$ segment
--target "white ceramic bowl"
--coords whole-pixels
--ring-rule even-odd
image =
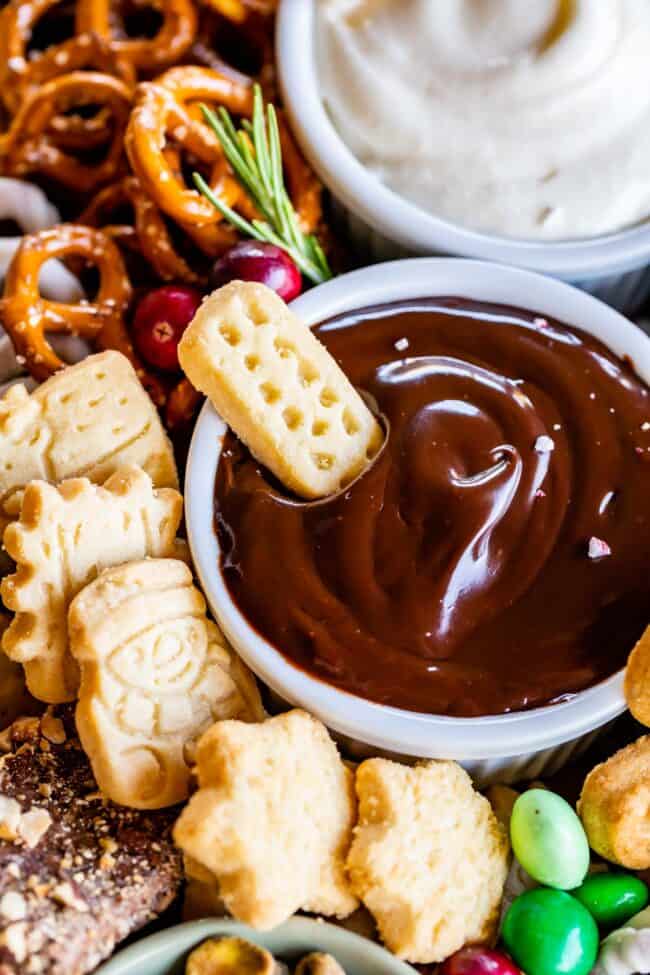
[[[285,104],[297,138],[306,156],[332,195],[336,207],[360,253],[369,258],[382,260],[411,255],[443,254],[496,261],[552,275],[582,287],[628,314],[637,311],[650,293],[650,221],[632,229],[592,239],[561,242],[539,242],[513,239],[477,232],[435,217],[402,198],[386,187],[355,158],[337,133],[321,101],[314,47],[316,0],[281,0],[277,23],[277,52],[279,79]]]
[[[349,694],[316,679],[292,665],[251,627],[230,597],[219,568],[220,549],[213,525],[214,480],[226,426],[211,406],[206,403],[196,425],[189,454],[185,487],[186,515],[190,546],[199,577],[211,609],[232,644],[261,680],[285,701],[302,706],[319,717],[358,754],[383,752],[401,756],[451,758],[462,762],[482,783],[491,779],[508,780],[553,772],[625,709],[622,672],[564,703],[513,714],[476,718],[440,717],[382,706]],[[437,258],[424,258],[376,265],[344,275],[301,296],[292,307],[309,325],[364,306],[406,299],[450,295],[517,306],[550,316],[590,332],[618,354],[631,357],[641,378],[650,383],[650,338],[614,310],[585,293],[556,280],[521,270],[479,262]],[[278,552],[278,572],[288,553]]]
[[[397,958],[380,945],[336,925],[305,917],[294,917],[271,931],[261,932],[229,919],[211,919],[188,922],[162,931],[138,941],[121,951],[97,970],[96,975],[182,975],[187,957],[192,950],[208,938],[230,936],[242,937],[265,948],[281,960],[291,964],[312,951],[326,952],[335,957],[348,975],[416,975],[415,969]]]

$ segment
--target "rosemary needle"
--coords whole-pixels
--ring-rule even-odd
[[[227,109],[220,107],[216,113],[203,104],[201,108],[206,121],[217,137],[238,181],[252,201],[260,215],[259,219],[248,221],[219,199],[199,173],[193,172],[193,179],[197,188],[228,221],[242,233],[260,241],[276,245],[289,255],[306,278],[317,284],[333,277],[327,259],[316,236],[302,233],[297,215],[285,188],[280,137],[276,112],[273,104],[268,104],[265,111],[261,90],[256,84],[254,91],[254,103],[252,120],[245,120],[238,131]]]

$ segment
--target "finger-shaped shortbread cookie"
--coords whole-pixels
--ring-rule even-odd
[[[216,409],[254,455],[288,488],[304,498],[324,497],[337,491],[361,472],[381,446],[383,435],[380,425],[328,351],[273,291],[258,283],[232,282],[206,298],[180,341],[179,354],[181,365],[194,386],[209,397]]]
[[[135,464],[147,472],[157,487],[177,487],[178,479],[171,445],[162,427],[158,414],[127,359],[118,352],[108,351],[90,357],[56,374],[41,385],[30,395],[22,385],[12,386],[0,401],[0,502],[7,517],[15,517],[20,505],[20,492],[29,481],[39,479],[55,484],[69,477],[84,476],[100,484],[121,465]]]
[[[82,673],[76,720],[79,736],[101,790],[114,802],[136,808],[161,808],[187,799],[190,772],[186,759],[188,746],[217,719],[261,720],[264,714],[254,677],[228,647],[217,626],[206,618],[204,598],[193,585],[191,572],[184,563],[173,559],[150,559],[107,569],[73,599],[69,612],[70,647]]]
[[[300,909],[325,915],[348,916],[359,904],[348,886],[344,864],[356,816],[352,773],[343,763],[324,725],[303,711],[294,710],[253,726],[230,720],[216,724],[200,738],[197,751],[198,792],[193,795],[174,828],[174,837],[181,850],[214,874],[224,903],[234,917],[257,928],[272,928]]]
[[[650,626],[648,626],[633,650],[628,660],[625,676],[625,695],[629,709],[635,718],[644,725],[650,727]]]
[[[78,668],[69,652],[67,615],[69,604],[76,594],[104,568],[147,556],[164,557],[173,554],[177,530],[182,514],[182,497],[173,489],[155,489],[149,476],[137,467],[129,466],[116,471],[101,487],[84,478],[67,480],[55,487],[43,481],[33,481],[25,488],[19,520],[9,525],[4,532],[4,546],[17,565],[16,573],[2,580],[0,591],[6,607],[17,614],[2,638],[2,648],[10,658],[24,665],[28,688],[35,697],[49,703],[61,703],[75,698],[78,686]]]

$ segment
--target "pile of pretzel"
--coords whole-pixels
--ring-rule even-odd
[[[41,381],[64,365],[47,338],[49,333],[73,333],[100,347],[119,349],[133,362],[156,404],[165,408],[171,426],[185,420],[196,404],[188,384],[182,381],[172,388],[137,361],[125,320],[132,300],[131,264],[135,258],[148,267],[152,281],[204,284],[210,264],[236,241],[236,233],[191,184],[191,170],[200,170],[215,192],[228,205],[250,219],[252,205],[233,176],[216,137],[203,121],[199,105],[224,106],[236,117],[251,115],[253,80],[259,80],[268,94],[272,85],[271,0],[207,0],[204,7],[191,0],[76,0],[71,7],[61,0],[13,0],[0,12],[0,92],[6,115],[6,130],[0,137],[0,176],[34,181],[49,192],[61,193],[73,222],[26,235],[7,271],[0,317],[28,371]],[[41,265],[55,257],[72,267],[95,266],[100,282],[94,300],[71,304],[43,299],[38,288]],[[284,121],[280,119],[287,187],[305,232],[314,230],[320,219],[320,188],[295,146]],[[214,50],[214,39],[221,29],[239,34],[258,51],[260,67],[255,79],[228,66]],[[51,36],[49,17],[62,24],[73,23],[72,35],[35,52],[30,49],[39,23],[48,25],[41,33]],[[156,15],[155,28],[133,37],[130,24],[147,13]]]

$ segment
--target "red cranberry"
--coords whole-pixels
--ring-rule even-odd
[[[449,957],[441,966],[439,970],[439,975],[521,975],[520,969],[505,955],[501,952],[480,946],[466,946]]]
[[[165,371],[179,371],[177,350],[180,339],[185,329],[194,316],[201,301],[201,295],[195,288],[179,285],[168,285],[148,292],[140,301],[136,309],[132,326],[134,343],[145,363]]]
[[[217,288],[233,280],[253,281],[260,282],[276,292],[282,299],[288,302],[297,297],[302,289],[302,280],[300,271],[288,255],[280,248],[272,244],[248,240],[239,243],[224,254],[215,264],[210,280],[211,288]]]

